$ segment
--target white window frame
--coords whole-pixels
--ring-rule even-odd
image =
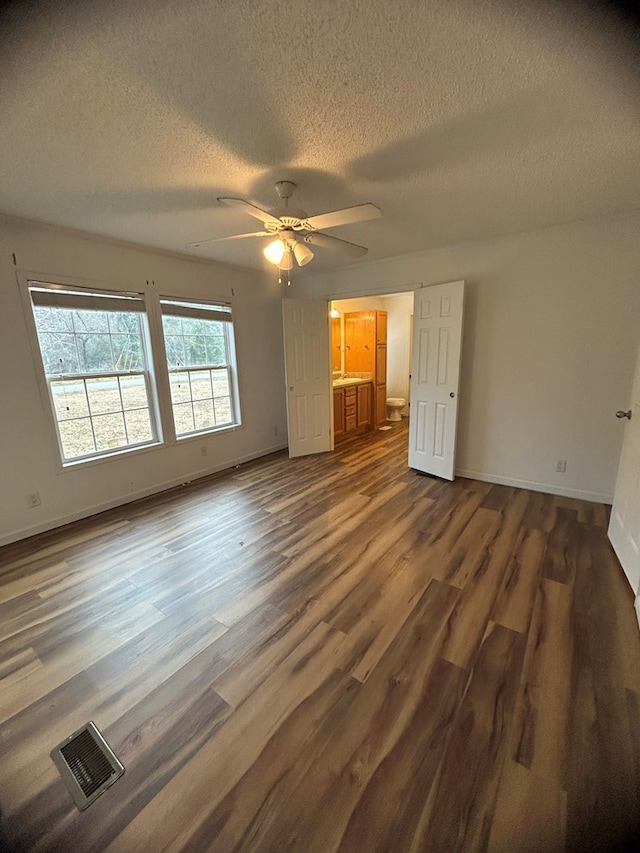
[[[155,447],[163,443],[161,423],[159,412],[147,306],[144,292],[115,291],[101,285],[71,284],[59,280],[53,281],[47,276],[26,276],[24,291],[29,307],[30,323],[39,377],[46,391],[46,396],[61,463],[63,469]],[[143,368],[96,372],[47,373],[40,343],[34,309],[36,304],[80,309],[90,307],[108,310],[134,311],[140,317],[141,346],[144,363]],[[144,379],[152,437],[145,441],[132,443],[67,458],[64,451],[52,388],[52,383],[59,381],[81,381],[116,376],[122,403],[119,376],[142,375]],[[93,418],[90,412],[89,421],[94,432]],[[125,420],[125,435],[128,435]]]
[[[192,430],[178,434],[173,402],[169,394],[169,410],[176,442],[181,442],[215,433],[234,430],[242,426],[235,341],[233,312],[231,303],[221,301],[211,302],[194,298],[177,297],[172,295],[160,295],[160,325],[166,354],[167,344],[165,335],[163,317],[168,316],[204,319],[210,321],[220,320],[223,324],[224,340],[226,359],[224,364],[212,364],[171,366],[167,357],[165,361],[166,373],[170,389],[172,375],[187,374],[191,384],[191,374],[207,370],[226,370],[231,412],[231,422]],[[189,403],[195,402],[191,394]],[[214,395],[210,399],[215,400]]]

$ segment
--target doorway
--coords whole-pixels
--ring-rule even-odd
[[[385,368],[386,384],[384,404],[383,427],[388,429],[396,424],[386,422],[386,398],[404,399],[405,403],[400,412],[403,420],[409,417],[411,351],[411,331],[413,311],[414,290],[403,292],[330,300],[332,337],[331,358],[332,375],[333,379],[350,374],[346,349],[348,336],[345,332],[345,314],[353,317],[359,313],[368,314],[375,312],[383,312],[386,318],[386,355]],[[374,429],[379,429],[381,425],[374,417]]]

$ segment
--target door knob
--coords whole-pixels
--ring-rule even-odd
[[[626,411],[620,410],[616,412],[616,417],[620,419],[622,419],[626,418],[630,420],[631,420],[632,414],[632,410],[630,409]]]
[[[455,398],[455,394],[454,392],[450,392],[450,398]]]

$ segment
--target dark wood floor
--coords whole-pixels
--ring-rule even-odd
[[[640,640],[629,590],[606,538],[606,507],[461,479],[451,484],[418,475],[407,468],[406,425],[343,443],[333,455],[289,461],[284,453],[1,550],[0,555],[0,803],[8,849],[48,851],[392,851],[588,851],[617,849],[636,830],[640,811]],[[125,775],[84,813],[77,812],[49,757],[50,748],[92,718],[126,766]]]

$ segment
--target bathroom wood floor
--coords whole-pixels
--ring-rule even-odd
[[[450,484],[407,470],[405,424],[341,444],[335,454],[291,461],[279,453],[238,469],[3,549],[0,579],[0,802],[6,848],[21,851],[318,851],[488,851],[492,852],[631,850],[640,808],[640,640],[630,592],[606,538],[606,507],[462,479]],[[84,813],[77,812],[48,755],[53,746],[91,718],[126,766],[125,775]]]

